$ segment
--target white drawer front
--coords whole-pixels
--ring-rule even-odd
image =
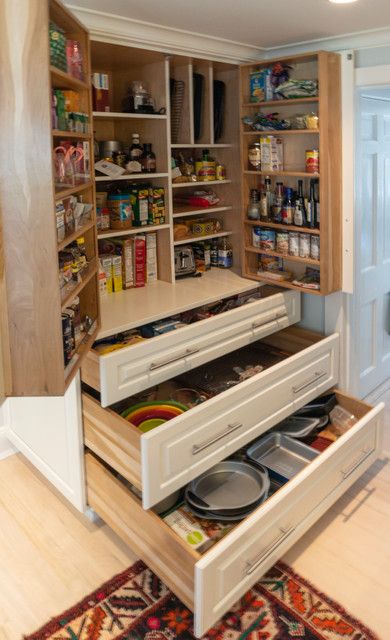
[[[141,453],[143,504],[144,508],[149,508],[218,462],[258,436],[326,389],[336,384],[338,380],[338,335],[334,334],[297,354],[291,356],[285,360],[158,428],[142,435],[141,440]]]
[[[226,538],[221,541],[195,564],[195,634],[199,637],[219,619],[287,550],[342,494],[372,463],[380,451],[381,421],[383,413],[383,404],[372,410],[341,438],[284,487],[256,513],[249,517]]]
[[[300,317],[300,293],[292,291],[288,291],[270,296],[184,328],[106,355],[99,358],[101,396],[101,405],[105,407],[138,392],[207,362],[235,349],[239,348],[299,321]]]

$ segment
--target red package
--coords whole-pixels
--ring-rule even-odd
[[[144,235],[134,236],[134,287],[141,287],[145,286],[146,280],[146,240]]]

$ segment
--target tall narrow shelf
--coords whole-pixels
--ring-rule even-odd
[[[255,108],[265,114],[270,107],[277,107],[280,117],[290,118],[298,112],[316,112],[319,118],[319,129],[288,130],[260,132],[248,131],[247,125],[241,124],[242,182],[242,241],[243,275],[260,281],[269,282],[270,278],[266,271],[258,270],[258,258],[261,253],[283,259],[284,269],[292,272],[295,279],[304,275],[306,267],[319,270],[320,289],[316,290],[293,284],[286,280],[274,281],[278,286],[297,289],[307,293],[326,295],[340,289],[341,285],[341,104],[340,81],[340,56],[336,53],[320,52],[241,65],[241,118],[252,113]],[[259,188],[262,178],[271,177],[273,189],[277,180],[282,181],[284,185],[297,189],[297,179],[303,180],[304,189],[308,195],[310,179],[319,180],[319,197],[321,212],[319,229],[304,228],[257,221],[248,220],[246,215],[250,189]],[[318,80],[319,96],[292,99],[251,102],[249,98],[249,76],[252,71],[272,66],[275,61],[290,65],[292,78]],[[262,251],[252,246],[252,231],[255,226],[272,229],[275,233],[288,231],[309,234],[320,240],[320,260],[280,254],[276,251]],[[284,152],[284,163],[283,170],[273,172],[251,170],[248,166],[248,147],[256,137],[273,135],[282,140]],[[305,151],[309,149],[319,149],[319,173],[308,173],[305,169]]]

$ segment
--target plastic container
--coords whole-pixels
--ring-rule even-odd
[[[357,422],[357,418],[352,414],[341,406],[337,404],[330,413],[330,420],[338,435],[342,435]]]
[[[110,194],[108,197],[108,204],[110,212],[110,228],[120,230],[130,229],[132,226],[132,208],[130,198],[130,194]]]

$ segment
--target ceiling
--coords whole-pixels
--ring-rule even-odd
[[[208,35],[246,44],[267,48],[370,30],[390,27],[390,0],[359,0],[355,3],[343,5],[331,3],[327,0],[244,0],[240,2],[236,0],[198,0],[194,2],[179,0],[109,0],[75,0],[71,3],[80,7],[174,28]]]

